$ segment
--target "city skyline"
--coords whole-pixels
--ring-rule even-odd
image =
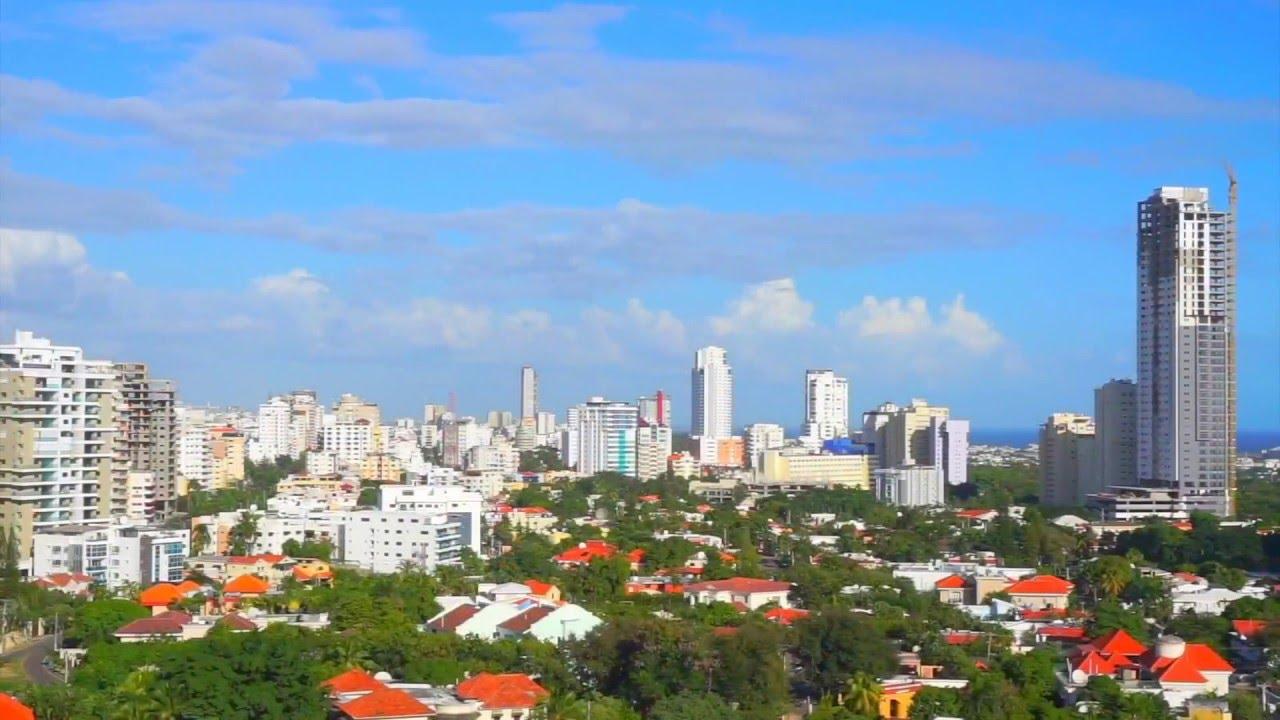
[[[1090,411],[1093,390],[1110,378],[1137,378],[1133,204],[1157,186],[1208,186],[1216,199],[1226,197],[1225,159],[1240,176],[1239,428],[1280,431],[1280,266],[1276,110],[1269,54],[1275,46],[1276,8],[1244,3],[1220,9],[1217,33],[1205,38],[1193,13],[1160,13],[1142,5],[1004,9],[999,15],[1018,39],[981,31],[961,8],[846,9],[798,15],[746,4],[700,14],[660,3],[629,9],[605,5],[454,12],[423,6],[384,16],[356,8],[262,4],[206,22],[185,3],[161,3],[151,15],[118,3],[5,8],[4,133],[0,140],[0,336],[22,328],[101,357],[144,361],[190,402],[249,405],[297,386],[377,398],[391,414],[407,416],[455,391],[466,414],[513,407],[512,365],[537,366],[540,404],[560,411],[592,395],[629,399],[658,386],[672,392],[677,428],[688,427],[687,358],[698,346],[723,346],[735,360],[735,429],[757,421],[800,425],[796,378],[809,368],[831,368],[850,381],[850,413],[919,395],[955,408],[978,427],[1035,429],[1049,410]],[[1234,57],[1231,65],[1191,63],[1173,38],[1193,39],[1200,52]],[[657,131],[625,120],[652,106],[674,114]],[[502,81],[507,71],[528,78],[520,92]],[[874,78],[841,70],[868,64],[881,69]],[[629,77],[625,92],[613,92],[606,77]],[[1109,18],[1098,33],[1080,19]]]

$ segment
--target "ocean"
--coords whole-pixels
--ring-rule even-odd
[[[975,429],[971,431],[970,443],[974,444],[1008,446],[1020,448],[1038,441],[1038,429]],[[1250,453],[1280,447],[1280,430],[1239,430],[1237,439],[1239,452]]]

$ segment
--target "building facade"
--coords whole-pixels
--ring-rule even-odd
[[[636,477],[641,480],[650,480],[668,471],[668,462],[672,449],[672,435],[669,426],[642,423],[636,430]]]
[[[1137,485],[1136,437],[1137,433],[1137,388],[1133,380],[1112,380],[1095,390],[1095,425],[1096,463],[1100,487],[1124,487]]]
[[[831,370],[806,370],[804,406],[805,408],[804,435],[824,440],[847,437],[849,432],[848,427],[848,382],[846,378],[838,376]]]
[[[768,423],[757,423],[746,427],[744,433],[748,464],[753,468],[761,468],[765,451],[783,447],[785,443],[785,429],[780,425]]]
[[[724,349],[716,346],[707,346],[696,351],[694,365],[691,375],[691,396],[692,400],[691,435],[695,437],[724,438],[732,436],[733,398],[733,372]]]
[[[874,471],[877,498],[883,502],[902,507],[917,507],[940,506],[945,504],[943,473],[936,467],[915,465],[905,467],[878,469]]]
[[[577,468],[579,472],[588,475],[603,472],[615,472],[632,477],[636,477],[636,433],[638,425],[638,411],[636,407],[627,403],[607,400],[601,397],[594,397],[578,407],[577,420]]]
[[[1053,413],[1039,429],[1039,451],[1040,503],[1050,506],[1076,506],[1085,504],[1087,496],[1098,492],[1101,488],[1097,471],[1095,422],[1090,416],[1072,413]]]
[[[1186,502],[1224,517],[1233,514],[1234,462],[1236,439],[1236,245],[1233,179],[1231,188],[1232,213],[1213,209],[1207,188],[1160,187],[1138,205],[1138,295],[1137,472],[1140,485],[1175,488]]]
[[[115,441],[123,444],[124,457],[130,470],[152,473],[154,480],[155,515],[165,517],[175,509],[177,500],[178,428],[176,409],[176,388],[172,381],[152,378],[144,363],[118,363],[113,366],[122,403],[117,417],[120,429]]]
[[[524,365],[521,371],[520,404],[520,420],[535,420],[538,409],[538,381],[536,372],[532,366]]]

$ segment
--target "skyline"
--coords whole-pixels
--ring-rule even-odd
[[[309,386],[328,398],[352,391],[406,417],[456,391],[465,414],[517,407],[520,364],[538,368],[539,404],[558,413],[594,394],[630,402],[661,387],[672,395],[676,428],[688,427],[688,368],[696,347],[725,346],[735,372],[734,423],[801,424],[804,370],[827,367],[850,380],[850,413],[922,396],[987,429],[1033,428],[1053,411],[1090,412],[1093,390],[1113,377],[1135,378],[1135,205],[1159,185],[1209,186],[1214,207],[1226,207],[1225,159],[1241,179],[1239,401],[1241,430],[1280,430],[1280,178],[1275,87],[1265,60],[1274,56],[1280,9],[1243,1],[1221,9],[1223,32],[1200,38],[1194,13],[1154,13],[1146,6],[1006,9],[999,26],[983,30],[958,9],[847,10],[797,15],[745,4],[688,13],[669,6],[575,6],[452,16],[429,7],[390,12],[272,4],[226,9],[202,27],[192,23],[200,3],[169,2],[146,14],[130,3],[5,8],[0,185],[0,333],[26,329],[99,358],[146,362],[189,402],[257,406],[271,393]],[[1151,43],[1154,36],[1190,39],[1201,53],[1231,53],[1235,64],[1194,64],[1177,42]],[[1072,21],[1093,12],[1111,20],[1094,36]],[[625,98],[608,90],[612,71],[628,76]],[[649,106],[668,113],[665,124],[643,124]],[[582,103],[581,113],[556,107],[566,97]],[[973,84],[975,70],[1000,81]]]

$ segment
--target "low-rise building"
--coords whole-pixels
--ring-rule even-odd
[[[343,561],[379,573],[395,573],[405,564],[431,571],[442,565],[457,565],[461,559],[461,550],[464,545],[461,526],[446,513],[427,514],[415,511],[354,510],[342,514],[337,546],[339,558]]]
[[[190,536],[189,531],[145,525],[134,525],[120,522],[109,525],[63,525],[42,529],[33,536],[31,567],[31,576],[42,576],[62,572],[87,574],[96,582],[113,589],[129,584],[148,585],[157,582],[175,582],[182,579],[185,560],[189,554]]]
[[[754,610],[769,604],[776,604],[780,607],[790,607],[789,595],[791,583],[752,578],[736,577],[730,579],[689,584],[684,586],[683,593],[690,604],[706,604],[716,602],[735,604],[739,603],[749,610]]]

